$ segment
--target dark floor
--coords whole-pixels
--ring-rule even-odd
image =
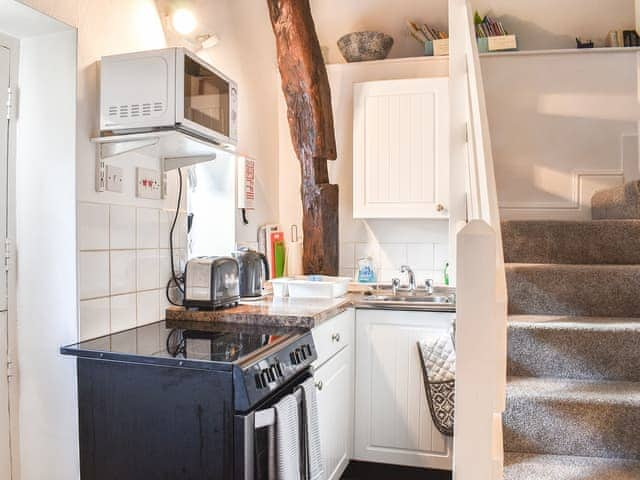
[[[407,467],[403,467],[366,462],[352,461],[349,465],[345,473],[342,477],[342,480],[451,480],[452,476],[451,472],[438,470],[429,470]]]

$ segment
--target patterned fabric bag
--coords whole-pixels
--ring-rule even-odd
[[[454,409],[455,387],[455,364],[456,360],[454,344],[451,335],[444,335],[437,338],[418,342],[418,349],[421,360],[426,393],[430,411],[434,424],[439,432],[447,436],[453,436],[455,410]]]

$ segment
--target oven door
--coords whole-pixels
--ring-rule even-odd
[[[311,376],[310,371],[305,371],[293,381],[284,387],[254,410],[246,414],[237,414],[234,419],[235,443],[234,448],[235,480],[277,480],[277,461],[275,419],[274,405],[285,395],[295,393],[298,386]],[[301,395],[296,395],[299,405],[300,420],[299,429],[301,443],[303,440],[303,426],[302,422]],[[306,466],[303,455],[301,455],[301,478],[304,478]],[[301,444],[301,452],[304,451]]]

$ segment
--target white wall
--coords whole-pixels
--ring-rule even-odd
[[[638,160],[636,144],[637,127],[634,121],[605,118],[603,113],[608,103],[620,97],[631,105],[637,97],[636,52],[605,53],[573,52],[563,54],[487,56],[482,58],[482,64],[501,211],[505,218],[590,218],[590,198],[595,190],[622,183],[624,177],[633,178],[638,176]]]
[[[59,480],[78,478],[75,363],[59,355],[59,347],[77,339],[76,267],[75,118],[76,33],[71,31],[21,40],[20,81],[21,100],[18,124],[16,185],[18,270],[17,283],[20,448],[21,478],[25,480],[48,478]]]
[[[239,131],[238,152],[256,159],[256,209],[248,212],[249,225],[243,225],[240,216],[240,210],[236,212],[236,237],[239,243],[255,245],[258,227],[264,224],[278,222],[278,135],[277,114],[278,110],[277,93],[280,83],[275,54],[275,41],[271,26],[266,2],[251,0],[198,0],[190,4],[199,22],[195,34],[216,33],[220,40],[216,47],[198,52],[200,56],[238,82],[239,98]],[[168,12],[171,2],[158,1],[160,12]],[[171,44],[181,43],[169,30],[167,36]]]
[[[448,258],[448,221],[398,220],[354,220],[353,215],[353,84],[358,82],[391,79],[443,76],[448,75],[448,60],[423,58],[380,63],[341,65],[330,65],[328,69],[332,92],[338,159],[329,163],[330,181],[339,185],[340,191],[339,213],[340,245],[340,273],[346,276],[355,276],[356,259],[371,255],[379,272],[379,278],[386,281],[399,276],[400,266],[407,263],[413,267],[420,283],[428,277],[442,283],[444,265]],[[280,221],[288,233],[290,225],[296,225],[301,233],[300,171],[299,164],[292,149],[284,101],[281,95],[279,120],[280,128]]]
[[[582,36],[602,44],[609,30],[634,27],[634,0],[535,0],[472,0],[472,4],[483,14],[490,13],[501,18],[508,30],[518,34],[521,48],[528,50],[556,48],[575,48],[575,36]],[[321,45],[329,47],[329,62],[336,63],[344,61],[336,45],[337,40],[343,35],[352,31],[369,30],[383,31],[393,36],[396,42],[389,57],[394,58],[422,55],[421,46],[406,33],[405,20],[409,19],[426,22],[445,29],[447,24],[447,0],[396,0],[390,4],[388,0],[344,0],[340,1],[312,0],[312,8]]]
[[[164,317],[164,308],[168,305],[163,289],[170,277],[169,228],[175,210],[177,191],[177,173],[172,171],[168,176],[168,197],[164,200],[144,200],[135,196],[136,167],[144,167],[160,170],[159,158],[134,153],[106,161],[124,169],[125,179],[123,193],[95,192],[95,147],[89,139],[98,134],[99,61],[102,56],[140,50],[166,47],[162,24],[152,0],[127,0],[97,1],[79,0],[78,5],[78,108],[77,179],[79,226],[80,339],[90,338],[156,321]],[[185,193],[175,236],[176,264],[186,257],[185,220]]]

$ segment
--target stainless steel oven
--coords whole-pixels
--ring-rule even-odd
[[[298,387],[306,380],[312,376],[311,372],[307,370],[254,410],[245,414],[236,414],[235,419],[235,432],[236,442],[235,449],[237,457],[235,463],[238,469],[235,473],[235,478],[245,480],[278,480],[277,473],[277,450],[275,423],[276,419],[274,405],[287,394],[293,394],[298,401],[299,419],[299,427],[301,446],[301,451],[304,450],[303,440],[304,436],[302,397]],[[307,465],[304,461],[304,455],[301,455],[300,470],[301,478],[305,478]]]

